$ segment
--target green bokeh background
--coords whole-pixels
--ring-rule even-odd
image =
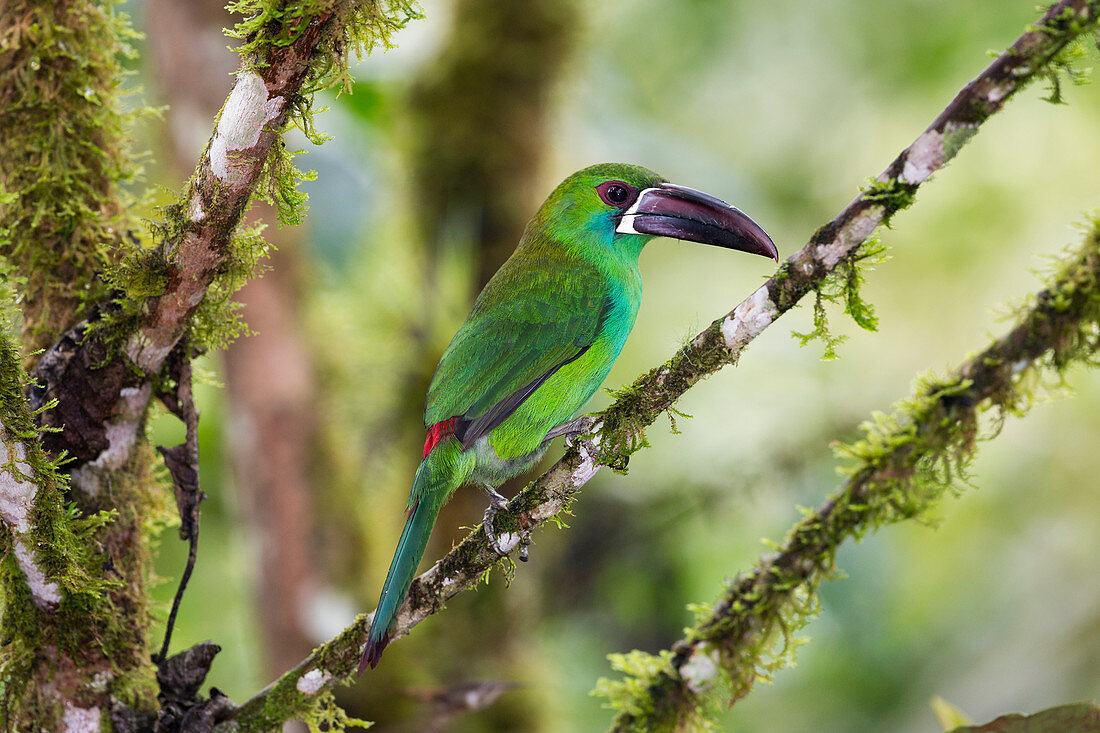
[[[352,711],[398,729],[417,709],[399,690],[474,679],[518,682],[497,704],[525,710],[531,731],[600,731],[610,716],[588,692],[609,670],[606,653],[666,648],[692,619],[685,604],[714,600],[726,579],[747,568],[799,518],[797,506],[817,506],[839,483],[830,443],[852,438],[861,419],[907,395],[914,375],[955,366],[1006,328],[1004,306],[1041,287],[1035,273],[1078,235],[1072,225],[1100,203],[1100,87],[1066,87],[1064,107],[1040,101],[1050,88],[1037,83],[1013,99],[881,235],[891,258],[869,273],[865,294],[881,318],[878,333],[864,332],[834,312],[833,329],[849,336],[836,361],[822,361],[820,343],[801,348],[790,333],[810,330],[808,307],[787,315],[755,341],[740,362],[691,389],[677,407],[694,417],[655,424],[625,477],[604,470],[584,488],[567,531],[543,529],[506,592],[499,573],[489,583],[508,619],[470,631],[460,648],[447,633],[478,608],[486,591],[460,596],[387,652],[388,676],[364,680],[340,697]],[[582,3],[572,55],[553,95],[541,193],[578,168],[607,159],[634,162],[730,201],[764,224],[786,257],[846,204],[933,120],[959,89],[1038,17],[1033,2],[1018,0],[774,3],[621,1]],[[982,445],[966,492],[944,501],[933,523],[892,526],[841,550],[837,563],[847,576],[821,588],[821,614],[806,628],[796,667],[781,672],[722,717],[729,731],[933,731],[930,697],[942,695],[977,721],[1100,696],[1100,378],[1078,370],[1022,420],[1009,419],[996,439]],[[319,125],[336,139],[298,159],[319,176],[308,186],[311,347],[325,374],[325,419],[340,427],[339,452],[354,466],[390,393],[392,368],[408,356],[401,329],[427,311],[438,355],[473,299],[469,242],[459,230],[443,253],[432,292],[422,289],[423,258],[402,245],[415,210],[402,168],[404,94],[447,35],[450,5],[432,0],[387,53],[356,66],[356,94],[334,99]],[[251,583],[256,558],[226,466],[227,410],[223,390],[209,383],[199,390],[205,504],[199,561],[180,619],[177,645],[212,638],[224,647],[209,680],[239,702],[265,684]],[[752,291],[771,271],[764,260],[658,239],[641,257],[646,293],[636,328],[606,386],[627,384]],[[417,447],[406,439],[403,452],[364,468],[349,515],[362,516],[370,552],[360,584],[324,583],[315,619],[319,634],[330,633],[373,604],[398,530]],[[159,556],[160,598],[170,599],[186,548],[168,531]],[[514,636],[507,657],[477,656],[477,634]],[[504,730],[488,711],[452,721],[448,730]],[[179,428],[164,418],[152,427],[159,443],[173,440]],[[441,528],[436,558],[458,527]],[[179,187],[169,171],[150,176]],[[217,356],[205,362],[217,381]]]

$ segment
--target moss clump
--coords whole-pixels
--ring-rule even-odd
[[[675,674],[671,664],[671,652],[663,651],[656,655],[635,650],[625,654],[611,654],[607,657],[612,669],[626,676],[620,680],[612,680],[608,678],[600,678],[591,694],[605,698],[604,708],[620,711],[633,718],[646,720],[652,726],[647,730],[663,730],[670,726],[671,720],[662,721],[655,708],[655,696],[649,694],[650,689],[663,683],[662,678],[669,678]]]
[[[309,710],[299,718],[307,725],[310,733],[319,733],[331,731],[342,731],[353,728],[366,729],[371,728],[374,723],[349,716],[337,703],[331,690],[327,690],[318,694]]]
[[[379,2],[363,3],[334,0],[307,0],[303,2],[288,2],[284,0],[235,0],[226,7],[232,12],[238,13],[244,18],[226,33],[241,42],[237,49],[243,61],[242,67],[261,75],[275,53],[294,44],[314,23],[327,23],[333,31],[325,34],[313,54],[307,74],[299,93],[290,97],[287,104],[287,124],[300,130],[313,144],[320,144],[328,138],[315,125],[313,104],[316,91],[335,87],[339,91],[350,91],[352,82],[349,72],[349,56],[362,55],[376,47],[393,48],[392,36],[411,20],[422,16],[416,0],[383,0]],[[261,181],[256,190],[256,196],[273,204],[278,210],[280,223],[297,224],[303,220],[307,196],[296,187],[299,181],[312,179],[312,174],[303,174],[292,165],[295,154],[288,152],[282,143],[273,146]]]
[[[867,269],[887,260],[887,248],[880,243],[877,233],[867,239],[863,244],[841,260],[830,274],[814,283],[815,297],[813,309],[813,330],[804,333],[792,332],[792,336],[800,341],[800,347],[819,340],[824,346],[823,360],[837,359],[837,347],[848,337],[834,335],[829,326],[825,303],[843,303],[844,311],[859,327],[872,332],[877,330],[878,319],[871,304],[862,298],[861,293]]]
[[[625,675],[621,680],[599,679],[591,695],[606,698],[603,707],[617,711],[611,730],[627,733],[645,733],[651,731],[721,731],[715,721],[724,706],[724,691],[729,689],[730,681],[725,671],[708,657],[689,673],[694,676],[687,686],[680,684],[681,675],[674,665],[676,653],[663,650],[656,655],[635,650],[626,654],[612,654],[607,657],[613,669]]]
[[[888,227],[894,214],[911,206],[914,201],[919,184],[906,182],[897,177],[878,178],[868,179],[860,191],[860,195],[866,201],[873,202],[883,207],[882,223]]]
[[[1042,99],[1052,104],[1066,104],[1063,91],[1063,81],[1068,81],[1071,86],[1082,86],[1088,83],[1088,76],[1091,69],[1081,67],[1088,54],[1084,42],[1080,39],[1067,45],[1053,57],[1038,76],[1048,84],[1048,94]]]

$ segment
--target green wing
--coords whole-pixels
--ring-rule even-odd
[[[460,417],[455,433],[466,448],[509,416],[544,380],[565,364],[580,356],[595,341],[609,301],[606,279],[590,265],[561,256],[542,258],[532,267],[529,257],[512,257],[482,291],[469,316],[450,343],[438,365],[427,395],[425,423],[430,426],[452,417]]]

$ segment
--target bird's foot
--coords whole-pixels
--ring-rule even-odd
[[[575,437],[591,432],[598,422],[596,418],[592,416],[584,415],[552,428],[547,434],[543,441],[549,441],[560,436],[567,436],[567,442],[571,442]]]
[[[483,515],[483,525],[486,536],[494,550],[499,554],[503,555],[507,552],[503,552],[493,526],[493,519],[496,513],[501,510],[506,508],[507,500],[492,488],[483,486],[482,488],[486,490],[490,497],[490,501]]]
[[[493,518],[496,513],[507,508],[507,499],[493,488],[482,484],[481,488],[489,495],[490,502],[483,516],[483,525],[486,536],[495,552],[502,557],[506,555],[519,544],[519,559],[524,562],[528,560],[531,541],[529,529],[521,529],[517,536],[510,532],[498,537],[494,529]]]

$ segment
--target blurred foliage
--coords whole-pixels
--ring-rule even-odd
[[[1088,733],[1100,729],[1100,708],[1095,704],[1080,703],[1055,707],[1027,716],[1016,714],[1003,715],[984,725],[965,725],[950,729],[953,733],[1042,733],[1046,731],[1053,733]]]
[[[907,393],[914,374],[951,365],[1006,327],[991,309],[1038,288],[1031,271],[1075,237],[1066,227],[1098,204],[1100,89],[1062,85],[1063,106],[1041,102],[1052,90],[1038,85],[1017,97],[894,221],[881,240],[891,257],[870,272],[861,292],[879,320],[874,334],[836,317],[838,360],[822,361],[820,344],[801,348],[790,333],[814,330],[810,303],[759,338],[738,365],[693,388],[678,407],[695,418],[676,421],[680,435],[654,427],[626,477],[604,472],[589,484],[564,531],[543,531],[499,602],[492,626],[467,624],[504,582],[459,598],[391,649],[379,674],[338,695],[353,715],[383,722],[375,730],[415,730],[419,704],[400,690],[490,679],[520,683],[495,704],[519,705],[537,731],[600,730],[610,716],[588,692],[609,670],[606,654],[664,649],[692,619],[686,604],[711,601],[724,578],[749,567],[763,549],[758,537],[777,537],[839,484],[829,443],[853,438],[858,421]],[[569,172],[602,159],[634,162],[733,202],[767,227],[785,257],[929,124],[955,93],[1036,18],[1034,4],[1021,0],[771,3],[638,1],[581,5],[581,28],[552,103],[538,191],[547,192]],[[808,626],[796,669],[781,672],[723,717],[724,730],[935,731],[931,697],[941,695],[978,720],[1100,696],[1100,590],[1097,573],[1100,378],[1071,372],[1063,389],[1076,397],[1041,406],[981,449],[970,476],[979,490],[943,505],[936,525],[897,525],[840,550],[836,563],[849,577],[821,588],[821,614]],[[468,250],[450,247],[434,263],[408,241],[421,216],[403,161],[409,88],[448,33],[450,5],[424,2],[425,17],[392,37],[396,48],[355,68],[355,94],[337,97],[318,124],[335,140],[297,160],[320,173],[309,191],[315,279],[310,316],[326,383],[326,420],[339,438],[329,457],[353,478],[338,497],[318,492],[362,530],[358,569],[336,574],[341,586],[320,598],[315,613],[317,635],[332,634],[356,611],[372,607],[396,538],[422,434],[389,418],[422,397],[398,379],[411,369],[427,375],[469,306],[477,270]],[[263,685],[249,582],[255,549],[240,532],[222,448],[229,424],[220,390],[199,390],[205,505],[198,565],[181,613],[177,644],[212,638],[223,646],[210,681],[238,701]],[[627,384],[756,287],[765,268],[715,249],[658,239],[642,257],[646,294],[637,326],[606,386]],[[157,569],[174,579],[187,548],[165,536]],[[502,658],[477,654],[479,641],[502,633],[521,640]],[[494,730],[489,711],[452,720],[450,730]],[[440,552],[461,530],[441,525],[434,540]],[[359,687],[388,705],[356,706]]]

